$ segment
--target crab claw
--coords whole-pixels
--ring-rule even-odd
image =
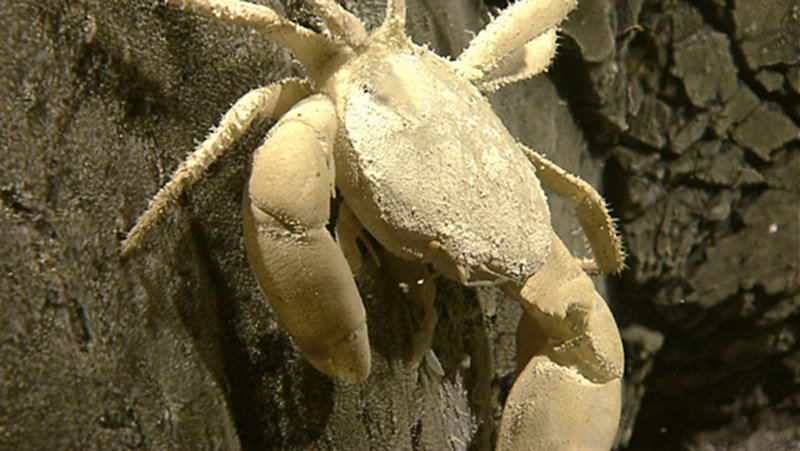
[[[371,364],[365,311],[344,255],[325,227],[329,219],[330,203],[335,175],[331,155],[338,125],[333,104],[326,97],[318,95],[306,98],[289,110],[271,130],[264,143],[254,154],[250,180],[245,189],[243,212],[244,235],[249,259],[255,275],[275,314],[309,362],[322,372],[348,383],[358,383],[366,379]]]
[[[553,235],[552,250],[544,267],[527,281],[523,287],[509,288],[510,292],[520,301],[526,310],[518,330],[518,359],[523,367],[507,398],[500,427],[497,449],[610,449],[617,431],[621,404],[621,383],[624,361],[621,339],[613,317],[602,297],[595,291],[593,283],[557,236]]]

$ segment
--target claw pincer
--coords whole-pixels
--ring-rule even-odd
[[[553,233],[553,246],[544,267],[522,286],[508,286],[508,291],[520,301],[525,310],[518,329],[518,361],[522,369],[507,398],[498,439],[498,449],[609,449],[613,443],[621,409],[621,378],[623,373],[624,357],[620,336],[612,314],[579,263],[569,252],[558,237]]]
[[[368,376],[370,357],[365,313],[360,296],[341,249],[325,227],[329,217],[329,200],[333,193],[334,167],[331,161],[331,154],[337,128],[337,121],[331,102],[323,96],[312,96],[298,103],[273,127],[264,142],[254,154],[251,177],[245,191],[243,213],[244,234],[249,259],[257,279],[272,308],[306,358],[321,371],[350,383],[361,382]]]

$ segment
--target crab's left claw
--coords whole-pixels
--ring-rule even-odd
[[[507,398],[498,439],[498,449],[610,449],[618,426],[621,402],[621,380],[624,362],[622,344],[616,324],[604,300],[596,291],[591,281],[557,236],[553,233],[552,250],[543,268],[528,280],[523,287],[508,289],[522,303],[526,311],[520,324],[518,339],[518,357],[523,368]]]

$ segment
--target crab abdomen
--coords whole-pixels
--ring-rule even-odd
[[[549,253],[550,239],[550,219],[545,197],[533,167],[518,149],[516,142],[475,87],[454,73],[449,63],[426,49],[408,43],[399,50],[389,50],[390,46],[376,45],[340,70],[337,76],[333,95],[343,127],[336,150],[337,184],[359,220],[386,247],[399,256],[433,262],[439,272],[463,282],[506,278],[522,281],[537,271]]]

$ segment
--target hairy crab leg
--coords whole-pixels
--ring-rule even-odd
[[[354,15],[346,10],[340,5],[332,0],[307,0],[308,3],[312,5],[323,20],[335,39],[346,43],[352,48],[358,48],[365,44],[367,37],[367,32],[362,22]]]
[[[297,78],[289,78],[277,83],[250,91],[238,100],[224,115],[219,124],[199,146],[178,166],[170,180],[149,202],[147,210],[140,216],[122,244],[122,254],[126,255],[139,246],[145,235],[164,215],[168,206],[173,203],[182,192],[196,183],[208,167],[232,145],[247,129],[252,122],[258,118],[280,116],[299,100],[309,95],[311,91],[307,83]]]
[[[552,249],[544,267],[522,286],[506,287],[522,304],[528,317],[521,321],[519,334],[521,354],[518,359],[523,367],[506,400],[498,440],[498,449],[610,449],[616,433],[620,414],[621,398],[621,379],[624,367],[622,343],[613,316],[591,281],[557,236],[553,234]]]
[[[506,85],[527,79],[546,71],[556,53],[557,45],[556,27],[546,31],[520,48],[514,51],[503,59],[496,68],[488,73],[477,71],[466,71],[463,75],[485,93],[493,92]],[[457,71],[462,68],[456,67]]]
[[[522,150],[537,169],[537,174],[544,187],[570,200],[578,205],[578,217],[587,236],[596,260],[585,260],[581,262],[585,270],[590,273],[618,273],[623,269],[625,254],[613,220],[609,213],[604,199],[590,184],[566,171],[540,154],[520,144]]]
[[[322,35],[282,17],[269,7],[236,0],[166,0],[166,3],[205,17],[221,22],[247,26],[264,35],[271,40],[288,48],[297,58],[311,76],[317,74],[327,61],[336,51],[338,44]]]
[[[457,58],[456,63],[461,69],[461,73],[470,73],[477,72],[477,76],[468,76],[467,79],[482,79],[502,65],[504,59],[533,40],[564,20],[569,12],[574,9],[577,4],[577,0],[557,0],[553,1],[531,0],[521,0],[509,6],[480,32],[471,42],[468,48]]]
[[[434,305],[436,294],[435,275],[428,271],[424,264],[398,257],[389,252],[382,252],[381,256],[365,234],[366,230],[346,203],[340,204],[336,225],[336,235],[337,241],[353,273],[357,272],[362,267],[362,252],[358,246],[359,240],[376,266],[385,265],[393,276],[406,297],[417,306],[412,319],[414,327],[411,333],[411,349],[407,357],[414,365],[419,364],[423,358],[436,359],[431,349],[435,329],[438,319],[438,312]]]
[[[301,101],[282,117],[253,156],[252,173],[244,195],[243,218],[245,241],[250,262],[260,286],[279,320],[286,328],[306,359],[322,372],[350,383],[362,382],[369,374],[370,356],[365,311],[347,262],[340,248],[325,227],[330,217],[330,199],[334,194],[333,148],[339,123],[332,102],[323,95],[314,95]]]
[[[385,27],[398,29],[404,33],[404,30],[406,18],[406,0],[387,0],[386,13],[386,17],[384,25]]]

